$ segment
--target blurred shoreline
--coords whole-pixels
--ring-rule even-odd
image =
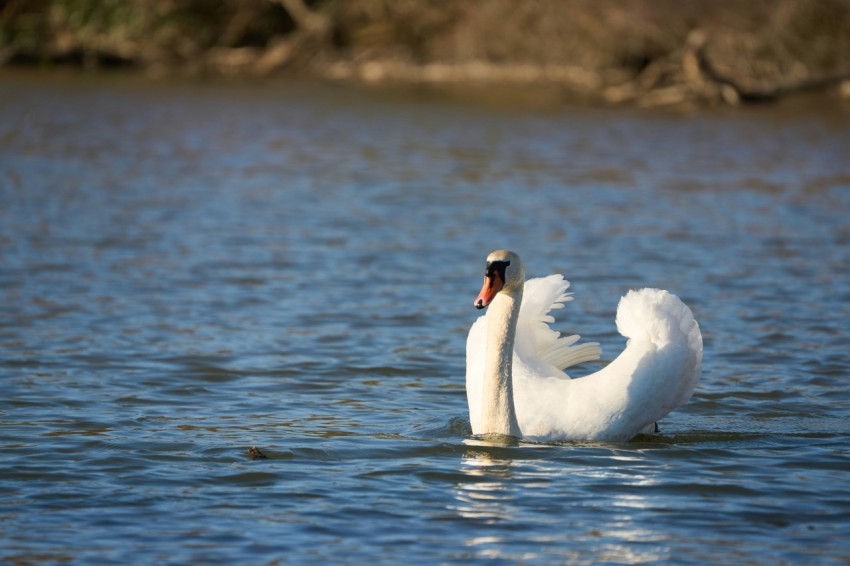
[[[197,0],[0,0],[0,68],[35,68],[128,69],[156,77],[307,77],[353,84],[425,87],[436,91],[499,91],[513,98],[606,106],[685,108],[725,107],[777,101],[805,93],[824,95],[842,105],[850,104],[850,0],[768,0],[699,2],[695,0],[546,0],[524,3],[501,0],[475,2],[398,0],[225,0],[214,3]]]

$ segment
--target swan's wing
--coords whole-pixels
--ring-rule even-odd
[[[638,291],[630,291],[619,302],[616,320],[618,331],[629,339],[627,347],[635,349],[643,345],[644,350],[654,352],[652,378],[667,374],[671,375],[670,381],[660,385],[664,395],[656,394],[655,398],[664,397],[667,412],[689,400],[700,377],[703,348],[702,334],[690,308],[674,295],[666,291],[654,289],[643,289]]]
[[[626,441],[661,419],[690,398],[699,379],[702,355],[702,339],[699,327],[690,309],[680,300],[669,292],[655,289],[644,289],[630,292],[620,302],[617,313],[617,329],[628,339],[625,349],[607,366],[596,372],[570,382],[572,386],[566,409],[557,426],[575,437],[616,441]]]
[[[554,322],[554,317],[549,313],[553,310],[564,308],[565,303],[574,300],[570,293],[566,292],[570,284],[562,275],[556,274],[545,277],[526,280],[518,321],[515,350],[517,354],[526,359],[533,359],[561,370],[585,362],[599,359],[601,351],[598,343],[575,344],[581,337],[578,335],[562,336],[548,325]]]

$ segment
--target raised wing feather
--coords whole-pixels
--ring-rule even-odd
[[[570,284],[560,273],[545,277],[530,279],[525,283],[518,323],[517,340],[515,348],[517,352],[529,353],[540,361],[551,365],[558,369],[562,370],[584,362],[596,360],[601,356],[601,350],[598,343],[575,344],[581,338],[577,334],[562,337],[559,332],[548,326],[555,321],[550,311],[564,308],[565,303],[573,300],[571,293],[567,293]]]

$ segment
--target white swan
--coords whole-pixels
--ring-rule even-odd
[[[631,290],[619,303],[616,322],[619,332],[629,339],[624,351],[605,368],[585,377],[570,379],[563,369],[582,362],[598,359],[601,352],[597,343],[575,344],[580,336],[562,337],[548,326],[554,319],[547,313],[573,298],[564,292],[570,285],[560,274],[525,281],[524,267],[517,253],[499,249],[488,256],[484,284],[474,304],[479,310],[489,305],[488,312],[474,323],[468,335],[466,388],[473,434],[510,436],[535,440],[596,440],[620,442],[629,440],[638,433],[652,430],[656,422],[690,398],[700,375],[702,352],[702,336],[690,309],[675,296],[666,291],[654,289]]]

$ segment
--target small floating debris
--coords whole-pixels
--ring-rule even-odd
[[[247,454],[248,458],[254,460],[265,459],[269,459],[261,450],[253,446],[248,449]]]

